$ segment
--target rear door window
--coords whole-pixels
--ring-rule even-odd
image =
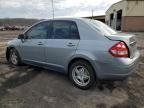
[[[69,21],[54,21],[53,24],[52,34],[51,34],[53,39],[79,39],[79,34],[77,26],[75,22]]]

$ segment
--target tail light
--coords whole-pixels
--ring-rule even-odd
[[[112,56],[117,57],[128,57],[129,56],[129,52],[127,47],[125,43],[123,42],[119,42],[117,43],[109,49],[109,52]]]

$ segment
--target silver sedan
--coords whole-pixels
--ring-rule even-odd
[[[140,55],[137,49],[136,44],[136,40],[134,36],[128,34],[118,33],[106,25],[98,21],[94,20],[85,19],[79,18],[63,18],[61,19],[56,19],[43,21],[35,24],[23,33],[21,34],[15,39],[9,42],[7,48],[6,53],[6,57],[9,62],[15,65],[19,65],[22,63],[33,65],[65,73],[67,73],[70,78],[74,84],[78,87],[82,89],[87,89],[91,87],[95,83],[97,79],[102,80],[121,80],[126,78],[133,73],[138,61]]]

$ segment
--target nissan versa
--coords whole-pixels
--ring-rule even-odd
[[[35,24],[23,33],[18,36],[18,38],[8,42],[6,53],[6,57],[9,62],[15,65],[19,65],[22,63],[33,65],[45,68],[52,70],[56,70],[56,71],[68,73],[71,80],[76,86],[82,89],[87,89],[91,87],[96,81],[96,79],[101,80],[121,80],[126,78],[132,74],[137,64],[140,55],[137,49],[136,45],[136,41],[135,36],[121,33],[118,33],[106,25],[98,21],[94,20],[79,18],[65,18],[61,19],[57,19],[42,21],[36,24]]]

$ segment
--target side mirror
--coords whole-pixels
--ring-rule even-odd
[[[18,35],[18,39],[24,40],[23,39],[25,38],[24,34],[20,34]]]
[[[25,35],[23,34],[19,34],[18,36],[18,40],[19,38],[23,44],[25,40]]]

